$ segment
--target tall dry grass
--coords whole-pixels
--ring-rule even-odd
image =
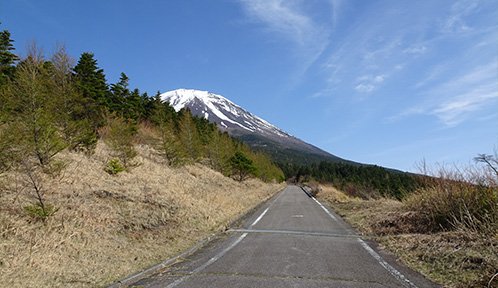
[[[219,173],[200,165],[177,168],[168,167],[154,149],[143,146],[137,147],[138,155],[135,159],[137,166],[126,172],[113,176],[103,170],[111,155],[110,148],[99,142],[95,154],[90,156],[65,152],[57,157],[68,166],[59,176],[44,176],[45,200],[58,210],[44,221],[38,221],[27,214],[24,208],[33,202],[24,183],[23,175],[7,174],[2,179],[3,184],[0,196],[0,287],[89,287],[102,286],[129,274],[142,269],[180,252],[211,233],[222,230],[233,219],[271,196],[283,187],[279,184],[267,184],[253,179],[240,183],[225,177]]]
[[[435,215],[436,207],[446,215],[453,213],[460,215],[460,209],[470,208],[483,208],[476,199],[487,199],[487,195],[476,197],[475,190],[458,193],[457,184],[462,185],[466,190],[468,186],[460,182],[440,182],[441,187],[451,186],[453,190],[448,190],[446,194],[436,192],[428,188],[411,197],[410,204],[421,209],[414,211],[406,208],[406,203],[397,200],[383,198],[366,200],[361,198],[352,196],[331,186],[323,185],[318,197],[322,201],[329,204],[339,214],[363,234],[376,240],[384,247],[392,252],[411,268],[420,272],[430,279],[446,287],[464,288],[475,287],[491,287],[497,287],[497,279],[492,280],[498,266],[498,234],[482,233],[483,229],[489,232],[490,222],[483,226],[469,225],[461,219],[443,229],[430,221],[431,217],[420,217],[420,213]],[[451,201],[468,203],[460,208]],[[475,224],[479,209],[470,218]],[[433,209],[431,213],[426,212],[425,207]],[[447,218],[453,222],[454,217]],[[457,207],[452,210],[447,207]]]
[[[498,231],[498,179],[496,174],[486,167],[470,166],[464,168],[440,166],[436,171],[431,173],[434,177],[426,178],[424,188],[419,189],[414,193],[408,196],[405,202],[407,209],[416,213],[422,225],[426,225],[428,230],[433,231],[464,230],[476,233],[495,235]]]

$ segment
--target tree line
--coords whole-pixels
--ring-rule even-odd
[[[103,68],[99,67],[93,53],[87,52],[81,54],[77,62],[68,55],[64,47],[60,47],[47,59],[34,43],[29,47],[26,57],[20,58],[16,54],[9,30],[2,30],[0,37],[0,172],[12,169],[49,172],[60,166],[53,157],[65,149],[92,154],[99,139],[103,139],[112,148],[115,157],[105,170],[112,174],[133,167],[136,143],[145,142],[157,149],[169,165],[176,166],[194,163],[201,163],[209,166],[227,176],[231,176],[241,181],[252,175],[266,181],[280,181],[284,178],[282,171],[264,154],[252,151],[248,146],[219,130],[215,125],[202,118],[194,117],[190,111],[185,109],[177,112],[167,103],[161,101],[159,93],[152,97],[138,89],[129,88],[129,77],[122,72],[117,83],[108,84]]]
[[[341,162],[330,162],[324,161],[303,166],[290,164],[281,166],[287,178],[293,178],[296,182],[308,181],[312,179],[322,182],[332,183],[336,187],[344,191],[350,195],[364,198],[389,197],[399,199],[418,188],[423,184],[421,176],[413,174],[387,169],[383,167],[372,165],[353,164]]]

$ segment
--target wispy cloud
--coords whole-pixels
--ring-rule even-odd
[[[453,127],[463,122],[490,105],[496,105],[498,98],[498,66],[498,62],[496,59],[490,63],[476,67],[469,72],[458,76],[451,77],[437,85],[427,89],[422,92],[427,102],[409,108],[397,115],[389,119],[394,120],[410,116],[423,114],[436,116],[442,123],[448,127]]]
[[[445,63],[441,63],[435,65],[429,69],[428,70],[421,80],[420,80],[413,86],[417,89],[427,85],[438,79],[444,72],[448,70],[449,65]]]
[[[427,47],[424,45],[419,45],[417,46],[412,46],[403,50],[403,53],[410,54],[423,54],[427,51]]]
[[[497,63],[490,65],[477,68],[476,70],[458,79],[454,79],[431,93],[445,93],[442,95],[453,95],[443,102],[439,104],[429,112],[436,116],[447,126],[455,126],[468,118],[475,112],[480,110],[489,104],[493,103],[498,97],[498,84],[496,80],[498,77],[498,73],[496,73]],[[495,70],[490,72],[490,68]],[[455,91],[463,91],[459,93]]]
[[[478,7],[479,1],[475,0],[461,0],[457,1],[452,5],[450,13],[442,23],[441,28],[441,32],[446,33],[455,33],[466,32],[472,30],[472,27],[470,27],[465,19],[465,17],[475,11]]]
[[[330,3],[332,11],[332,18],[333,28],[334,30],[337,24],[340,19],[339,12],[340,11],[343,4],[343,0],[330,0]]]
[[[369,93],[375,90],[378,86],[382,84],[386,78],[386,75],[365,75],[357,78],[357,83],[358,83],[354,88],[357,92],[364,93]]]
[[[268,32],[281,36],[294,44],[297,52],[302,57],[306,68],[314,62],[323,53],[329,42],[329,32],[327,26],[316,23],[310,15],[307,15],[302,7],[303,1],[265,0],[240,0],[244,8],[249,17],[255,21],[263,24]],[[337,7],[340,1],[336,1],[330,2]],[[332,11],[336,11],[334,6]]]
[[[289,5],[288,3],[281,0],[244,0],[243,3],[247,11],[253,18],[262,22],[267,25],[267,28],[272,32],[280,33],[281,34],[300,45],[305,45],[307,42],[310,35],[315,33],[312,21],[295,8]]]

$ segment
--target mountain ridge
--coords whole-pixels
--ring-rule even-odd
[[[269,153],[276,162],[286,163],[301,164],[317,163],[321,161],[342,162],[352,162],[336,156],[302,140],[292,135],[263,119],[255,115],[221,95],[206,91],[185,88],[168,91],[160,94],[161,101],[168,102],[177,112],[187,107],[193,115],[204,118],[211,122],[216,123],[221,130],[226,132],[257,150],[259,150]]]

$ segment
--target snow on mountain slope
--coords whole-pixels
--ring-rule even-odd
[[[223,129],[243,129],[249,132],[255,132],[261,134],[272,135],[286,138],[291,136],[268,122],[254,115],[222,96],[207,91],[203,91],[188,89],[178,89],[161,94],[161,99],[166,102],[169,102],[172,107],[178,111],[185,107],[189,108],[194,115],[199,116],[216,123]]]
[[[277,158],[296,159],[301,155],[301,159],[309,159],[313,158],[317,161],[328,159],[334,161],[341,161],[343,160],[331,154],[301,140],[287,133],[266,121],[256,116],[222,96],[206,91],[202,91],[190,89],[178,89],[160,94],[162,101],[167,102],[177,111],[187,107],[193,115],[204,118],[212,122],[217,124],[220,129],[226,131],[231,135],[238,138],[252,147],[266,151]]]

